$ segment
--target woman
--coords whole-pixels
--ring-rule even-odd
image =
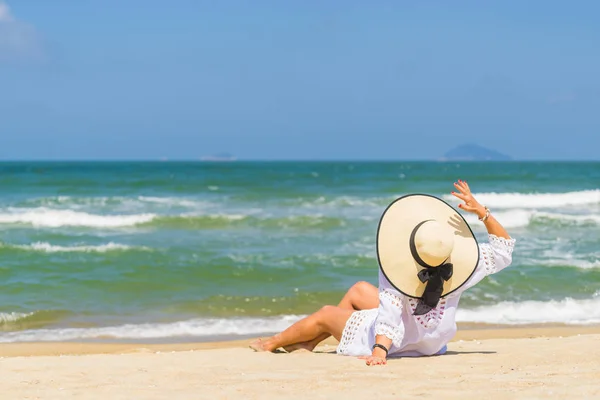
[[[378,231],[377,248],[379,266],[379,289],[365,282],[360,282],[350,289],[338,306],[327,306],[294,324],[284,331],[266,340],[257,339],[249,346],[256,351],[274,351],[282,346],[287,352],[299,349],[311,350],[331,334],[340,342],[337,349],[338,354],[356,356],[366,359],[366,365],[384,365],[388,356],[414,356],[444,354],[446,346],[456,332],[455,315],[461,293],[490,274],[496,273],[510,265],[515,241],[489,211],[474,198],[467,183],[460,180],[454,184],[458,192],[451,193],[464,202],[458,206],[464,211],[476,214],[484,224],[489,234],[489,243],[478,245],[470,228],[462,216],[444,202],[431,196],[419,195],[404,196],[390,205],[381,218]]]

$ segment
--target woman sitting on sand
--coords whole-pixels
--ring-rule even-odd
[[[339,342],[337,354],[365,357],[367,365],[385,364],[388,356],[421,356],[444,354],[448,343],[456,333],[455,315],[462,292],[478,283],[486,276],[498,272],[511,264],[515,240],[511,238],[499,222],[473,196],[467,183],[460,180],[453,184],[459,192],[451,193],[464,202],[459,208],[477,215],[486,226],[489,236],[489,243],[479,245],[465,219],[449,205],[441,200],[428,195],[410,195],[399,198],[386,209],[380,221],[377,236],[377,252],[379,264],[379,289],[365,282],[359,282],[348,291],[338,306],[326,306],[315,313],[297,322],[284,331],[265,340],[259,339],[250,344],[255,351],[274,351],[282,346],[287,352],[299,349],[312,350],[323,340],[332,334]]]

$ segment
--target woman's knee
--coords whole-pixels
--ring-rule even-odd
[[[373,285],[365,281],[360,281],[356,283],[355,283],[351,289],[351,290],[355,291],[359,295],[371,292],[373,289],[377,290],[377,288]]]
[[[325,305],[316,313],[317,317],[315,321],[320,327],[320,331],[334,335],[339,340],[348,319],[354,311],[331,305]]]
[[[327,322],[331,317],[333,315],[337,312],[336,311],[340,309],[339,307],[332,305],[325,305],[320,308],[315,314],[317,322],[322,325],[323,324]]]
[[[318,314],[323,315],[331,314],[334,310],[338,308],[338,307],[331,305],[326,305],[322,307],[321,308],[318,312]]]
[[[374,308],[378,307],[379,301],[378,288],[371,284],[365,281],[360,281],[355,284],[352,288],[350,293],[348,297],[350,304],[353,309],[358,310]]]

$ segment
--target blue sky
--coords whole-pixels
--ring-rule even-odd
[[[600,44],[599,2],[529,1],[426,1],[209,1],[195,0],[151,1],[0,0],[0,159],[194,159],[207,154],[228,152],[245,159],[436,159],[457,144],[474,143],[490,147],[520,159],[600,159]]]

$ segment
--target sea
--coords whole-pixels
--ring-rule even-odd
[[[375,244],[378,221],[386,206],[399,196],[416,192],[439,196],[455,207],[459,204],[450,194],[457,179],[467,180],[477,199],[489,208],[517,241],[511,267],[486,279],[463,294],[457,316],[459,325],[527,326],[533,324],[585,325],[600,324],[600,162],[253,162],[0,162],[0,342],[55,341],[121,341],[158,342],[205,341],[241,338],[279,331],[325,304],[336,304],[351,285],[359,280],[377,284],[378,267]],[[481,243],[487,240],[486,230],[473,214],[465,216]]]

